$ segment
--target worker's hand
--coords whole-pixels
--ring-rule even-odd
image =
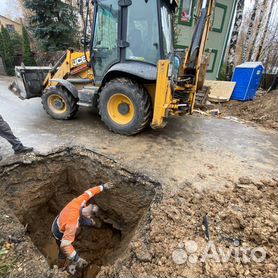
[[[101,228],[102,224],[100,220],[99,219],[93,220],[95,219],[91,219],[92,221],[92,226],[96,228]]]
[[[107,182],[109,183],[102,184],[104,190],[108,190],[114,187],[114,186],[111,182]]]
[[[88,262],[84,259],[80,257],[79,257],[76,263],[76,268],[80,270],[81,270],[87,267],[88,266]]]

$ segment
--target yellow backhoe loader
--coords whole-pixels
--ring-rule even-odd
[[[87,28],[85,28],[83,42],[85,51],[77,52],[69,49],[53,67],[16,67],[16,81],[10,86],[10,90],[23,99],[41,97],[43,106],[47,113],[55,119],[64,120],[72,119],[80,106],[96,107],[103,121],[109,129],[116,133],[127,135],[136,134],[149,125],[153,128],[161,128],[165,126],[166,120],[170,115],[177,115],[192,114],[196,95],[201,86],[199,81],[201,61],[212,22],[212,15],[214,8],[214,0],[200,0],[196,18],[196,25],[192,40],[183,61],[175,55],[173,44],[173,17],[177,9],[178,3],[174,0],[94,0],[94,17],[91,29],[91,38],[87,39]],[[90,1],[86,0],[87,10],[85,24],[87,26]],[[79,1],[83,11],[83,0]]]

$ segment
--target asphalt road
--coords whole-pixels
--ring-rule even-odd
[[[23,143],[29,146],[33,146],[37,152],[45,153],[57,147],[65,145],[77,145],[92,149],[109,156],[134,170],[143,172],[157,179],[166,184],[171,184],[171,190],[175,190],[175,186],[185,182],[190,182],[199,187],[217,187],[222,185],[226,186],[235,182],[242,176],[248,176],[259,179],[276,176],[275,170],[277,165],[277,132],[261,129],[222,119],[202,117],[196,115],[170,119],[166,128],[156,131],[149,129],[138,135],[129,137],[114,134],[108,131],[100,119],[97,113],[82,107],[74,120],[66,121],[59,121],[49,118],[43,109],[39,98],[22,101],[12,94],[7,88],[12,78],[0,76],[0,113]],[[0,138],[1,153],[4,158],[3,163],[13,154],[11,147],[4,139]]]

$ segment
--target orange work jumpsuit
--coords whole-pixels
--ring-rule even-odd
[[[101,185],[89,189],[83,193],[83,194],[69,202],[55,219],[52,226],[52,231],[54,238],[55,236],[56,241],[60,243],[60,249],[62,252],[68,259],[73,260],[78,256],[72,244],[74,242],[76,233],[79,226],[79,220],[82,207],[86,207],[86,202],[93,197],[103,191],[103,186]]]

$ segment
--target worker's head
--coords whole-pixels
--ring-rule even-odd
[[[98,213],[99,209],[99,207],[97,205],[91,204],[86,207],[82,208],[82,216],[86,217],[87,218],[91,218]]]

